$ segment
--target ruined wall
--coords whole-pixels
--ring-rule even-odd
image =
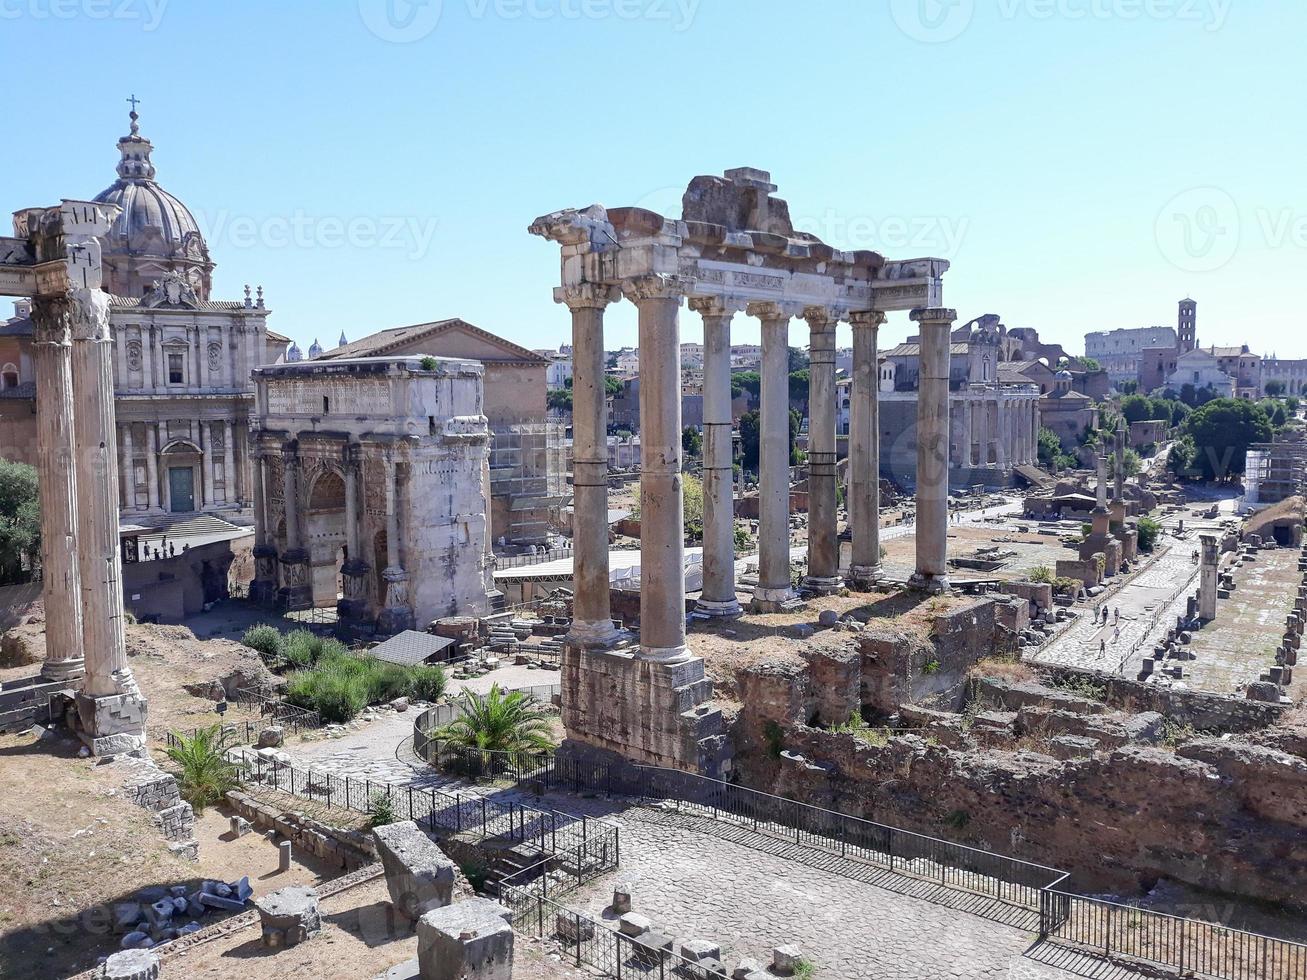
[[[375,845],[370,834],[331,827],[296,811],[288,810],[240,791],[232,790],[226,794],[227,802],[237,814],[249,821],[256,830],[275,830],[283,838],[291,841],[294,849],[313,854],[319,858],[350,871],[370,864],[377,860]]]
[[[1034,753],[955,751],[911,735],[892,739],[887,747],[876,748],[849,736],[800,727],[785,734],[785,756],[753,755],[736,761],[750,785],[803,801],[1072,871],[1077,888],[1106,888],[1129,894],[1165,877],[1206,889],[1284,903],[1303,903],[1301,884],[1307,877],[1307,760],[1264,746],[1208,739],[1183,745],[1177,751],[1129,745],[1089,757],[1062,761]]]

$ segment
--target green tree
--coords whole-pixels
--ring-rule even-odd
[[[807,406],[809,394],[810,371],[807,367],[802,369],[790,372],[788,379],[788,396],[791,403],[798,403]]]
[[[809,355],[802,349],[794,347],[788,347],[788,365],[787,370],[791,373],[798,371],[808,369],[810,361]]]
[[[27,580],[40,562],[40,523],[37,478],[35,469],[31,465],[0,459],[0,584],[8,584]]]
[[[756,398],[760,396],[761,377],[757,371],[745,371],[732,374],[732,389],[733,397],[738,397],[737,388],[740,392],[748,391]]]
[[[1152,552],[1161,530],[1160,522],[1148,517],[1141,517],[1138,522],[1137,527],[1138,536],[1137,540],[1138,548],[1143,551]]]
[[[1284,405],[1281,403],[1275,406],[1270,416],[1270,421],[1275,428],[1281,428],[1287,424],[1288,416]]]
[[[1137,475],[1141,468],[1142,463],[1138,453],[1132,448],[1126,448],[1124,455],[1124,476],[1128,478]],[[1116,473],[1116,457],[1114,452],[1108,459],[1109,474],[1114,478]]]
[[[1187,434],[1191,436],[1197,453],[1195,464],[1202,479],[1210,481],[1224,480],[1244,473],[1248,446],[1254,443],[1269,441],[1272,434],[1272,423],[1261,406],[1239,399],[1216,399],[1203,405],[1191,414],[1185,424]]]
[[[741,445],[741,464],[745,470],[756,474],[759,470],[760,454],[760,412],[755,410],[742,415],[739,422]]]
[[[571,411],[573,404],[573,393],[570,387],[561,389],[552,389],[547,392],[546,397],[547,408],[562,411]]]
[[[522,752],[547,750],[553,747],[549,714],[534,697],[520,691],[503,692],[496,683],[485,696],[468,690],[462,697],[463,715],[435,732],[436,739],[460,746],[486,751]]]
[[[683,428],[681,441],[683,453],[688,456],[697,457],[701,456],[703,441],[702,434],[698,428],[691,426],[687,426]]]
[[[802,424],[802,414],[792,408],[789,412],[789,466],[801,465],[805,461],[805,456],[798,448],[798,438]]]
[[[1286,384],[1282,381],[1276,380],[1272,380],[1265,383],[1265,394],[1272,397],[1277,397],[1283,395],[1286,390]]]
[[[1125,396],[1121,401],[1120,408],[1121,414],[1129,424],[1154,418],[1152,402],[1149,398],[1136,394]]]
[[[1037,446],[1038,459],[1042,466],[1056,473],[1058,471],[1069,466],[1074,466],[1075,458],[1063,451],[1060,439],[1055,432],[1046,427],[1041,427],[1038,435]]]
[[[1194,464],[1197,454],[1197,450],[1192,436],[1186,434],[1174,442],[1168,454],[1166,465],[1167,470],[1175,477],[1193,476]]]
[[[191,737],[174,733],[173,744],[166,749],[167,757],[179,767],[177,778],[181,798],[191,805],[197,815],[202,814],[207,806],[221,802],[228,791],[240,785],[240,768],[226,759],[227,739],[219,725],[195,731]]]
[[[624,386],[623,380],[615,376],[605,374],[605,392],[608,397],[619,395],[623,390]]]

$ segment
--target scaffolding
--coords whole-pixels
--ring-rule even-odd
[[[560,513],[570,500],[567,478],[565,428],[561,422],[534,422],[496,425],[493,429],[490,462],[490,489],[492,501],[492,536],[496,544],[546,544],[552,529],[558,525]]]

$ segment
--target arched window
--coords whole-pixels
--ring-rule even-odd
[[[5,363],[0,371],[0,386],[5,390],[16,388],[20,382],[19,372],[17,366],[12,363]]]

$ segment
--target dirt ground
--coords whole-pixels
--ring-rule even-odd
[[[280,951],[267,950],[261,945],[258,925],[242,929],[162,962],[163,973],[200,980],[239,977],[243,980],[279,980],[294,976],[341,980],[368,980],[417,955],[416,935],[410,926],[393,918],[384,878],[378,878],[322,901],[323,931],[308,943]],[[563,965],[540,945],[518,936],[515,945],[515,976],[537,980],[575,980],[586,975]]]

